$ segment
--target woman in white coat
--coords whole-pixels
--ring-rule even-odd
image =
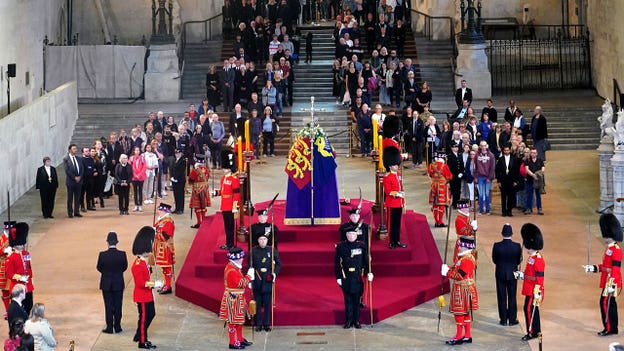
[[[25,323],[24,330],[26,333],[30,333],[34,338],[35,344],[35,351],[54,351],[57,345],[57,342],[54,337],[52,329],[49,323],[45,318],[44,305],[40,303],[36,303],[33,307],[31,314],[31,318]]]

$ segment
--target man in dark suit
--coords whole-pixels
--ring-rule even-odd
[[[120,144],[117,138],[117,134],[113,131],[109,136],[109,141],[106,147],[106,169],[109,174],[114,177],[115,170],[116,166],[119,161],[119,158],[122,153],[122,149]],[[106,194],[107,198],[111,198],[109,197],[112,196],[114,186]]]
[[[26,296],[26,287],[22,284],[16,284],[13,288],[11,292],[11,296],[12,298],[7,309],[7,319],[10,325],[13,320],[18,318],[24,320],[24,321],[28,320],[28,314],[24,308],[22,304]]]
[[[108,250],[100,252],[97,263],[97,270],[101,273],[100,288],[102,291],[105,307],[106,328],[101,331],[105,333],[112,334],[113,332],[118,333],[122,331],[121,325],[124,283],[123,273],[128,267],[126,252],[115,249],[118,241],[116,232],[109,232],[107,236]]]
[[[503,240],[494,244],[492,251],[492,260],[496,267],[495,271],[499,319],[499,323],[504,326],[507,325],[518,325],[517,314],[517,304],[516,297],[517,281],[514,276],[514,271],[518,270],[522,259],[522,249],[520,244],[511,240],[513,233],[512,227],[508,224],[504,224],[502,231]]]
[[[55,167],[51,166],[51,160],[49,156],[45,156],[43,159],[43,166],[38,168],[36,178],[36,189],[38,189],[40,194],[42,213],[44,218],[54,218],[52,214],[54,209],[54,205],[56,190],[58,187],[58,179]]]
[[[229,127],[230,134],[236,138],[240,135],[243,141],[245,137],[244,129],[244,125],[247,118],[243,112],[241,105],[237,103],[234,108],[234,111],[230,114]]]
[[[173,164],[172,169],[171,180],[174,194],[175,204],[175,211],[172,213],[179,214],[183,214],[184,210],[184,192],[186,180],[186,160],[183,156],[183,150],[179,149],[175,149],[175,160]]]
[[[459,143],[452,142],[450,146],[450,151],[451,151],[448,155],[448,159],[447,163],[451,172],[453,177],[450,182],[450,189],[452,197],[452,204],[453,208],[457,208],[457,202],[460,198],[461,194],[461,179],[464,173],[464,167],[463,158],[459,151]]]
[[[517,165],[517,159],[510,155],[510,146],[508,144],[503,147],[503,155],[497,160],[495,168],[495,175],[499,185],[501,193],[501,200],[502,216],[513,216],[512,211],[513,207],[515,207],[515,188],[518,184],[519,174],[519,169]]]
[[[464,100],[468,101],[468,105],[471,105],[473,99],[472,92],[470,88],[467,88],[467,84],[466,80],[462,80],[461,83],[461,87],[456,90],[455,95],[455,101],[458,108],[462,106]]]
[[[540,106],[536,106],[534,110],[534,116],[532,117],[530,131],[531,129],[531,135],[533,142],[533,144],[538,153],[538,158],[542,160],[542,161],[546,161],[546,157],[545,155],[547,146],[546,145],[548,136],[547,125],[546,117],[542,114],[542,110]]]
[[[67,207],[68,217],[83,217],[80,213],[80,198],[84,172],[84,166],[82,162],[82,158],[77,156],[77,146],[74,144],[70,144],[68,151],[68,155],[64,157],[63,162],[66,175],[67,201]]]

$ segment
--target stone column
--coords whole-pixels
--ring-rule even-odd
[[[600,209],[602,209],[612,205],[614,201],[614,193],[613,189],[614,185],[613,180],[614,179],[613,174],[612,158],[614,154],[614,146],[612,137],[603,137],[598,148],[597,149],[599,157],[600,192]]]
[[[614,201],[615,199],[624,197],[624,149],[621,150],[616,148],[614,156],[611,158],[611,162],[613,170],[613,197],[614,208],[613,212],[620,222],[620,223],[624,223],[624,201],[620,202]]]
[[[468,87],[472,89],[473,96],[473,100],[480,99],[487,99],[491,97],[492,93],[491,75],[488,64],[488,58],[485,52],[487,46],[485,43],[475,44],[462,44],[458,44],[457,71],[458,76],[455,77],[455,84],[458,89],[461,85],[461,80],[466,79]]]
[[[178,58],[175,44],[153,45],[149,47],[150,53],[148,58],[147,69],[144,80],[145,88],[145,102],[167,102],[179,100],[181,84],[181,79],[178,67]]]

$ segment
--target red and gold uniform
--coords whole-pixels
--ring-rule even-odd
[[[449,310],[455,316],[456,328],[456,336],[451,340],[468,340],[472,341],[471,332],[471,311],[479,309],[478,300],[478,295],[475,284],[474,277],[474,273],[476,266],[476,262],[472,254],[468,253],[459,258],[455,265],[450,268],[447,275],[453,282],[451,292],[451,298]]]
[[[404,203],[404,199],[402,182],[402,178],[401,174],[395,171],[389,171],[383,179],[383,185],[385,197],[384,205],[387,209],[387,223],[391,248],[398,246],[404,247],[400,243],[401,220]],[[388,148],[384,150],[395,149],[393,148]]]
[[[204,219],[206,212],[206,208],[211,206],[211,203],[209,187],[209,177],[210,172],[207,166],[202,163],[198,163],[196,167],[191,170],[189,176],[190,183],[192,184],[192,193],[190,198],[189,207],[195,211],[197,223],[198,227]]]
[[[219,189],[216,193],[217,196],[221,196],[221,203],[220,208],[223,218],[226,235],[226,243],[222,248],[230,248],[234,246],[234,216],[233,211],[237,206],[240,200],[240,182],[237,173],[229,173],[221,177]]]
[[[429,196],[429,204],[432,205],[432,210],[436,227],[444,227],[445,225],[443,221],[445,207],[451,205],[451,196],[448,183],[453,177],[448,165],[445,164],[443,158],[437,158],[436,162],[432,163],[428,166],[428,174],[431,180],[431,188]]]
[[[224,270],[224,282],[225,288],[221,302],[219,315],[219,319],[226,320],[228,325],[228,329],[230,345],[239,346],[245,341],[242,334],[242,327],[245,321],[247,307],[247,303],[244,295],[246,286],[247,288],[250,282],[249,278],[242,273],[240,268],[233,262],[229,261]]]
[[[11,298],[11,292],[9,289],[9,282],[7,278],[6,271],[6,261],[11,251],[9,244],[9,226],[13,226],[15,222],[11,223],[5,222],[5,224],[3,232],[0,236],[0,290],[2,290],[2,300],[5,307],[6,312]],[[11,232],[15,232],[15,228],[11,228]]]
[[[541,327],[539,311],[539,305],[543,299],[544,295],[544,280],[545,262],[540,252],[536,252],[528,257],[524,272],[524,279],[522,289],[522,293],[525,297],[524,307],[526,325],[528,326],[528,334],[534,337],[541,332]],[[536,291],[542,296],[536,300],[535,297]]]
[[[466,200],[459,200],[457,205],[458,209],[457,216],[455,220],[455,227],[457,238],[453,256],[453,262],[456,262],[458,259],[458,255],[460,244],[460,237],[470,237],[475,238],[476,230],[473,229],[470,218],[468,212],[463,212],[468,210],[469,206],[469,202]]]
[[[175,263],[175,254],[174,239],[175,225],[170,213],[167,213],[160,217],[154,225],[156,232],[154,243],[154,253],[155,265],[162,268],[165,280],[163,288],[161,290],[161,294],[167,294],[172,292],[171,284],[173,273],[173,266]]]
[[[150,280],[150,269],[147,260],[140,256],[137,256],[133,262],[131,270],[133,276],[134,282],[133,300],[137,305],[139,316],[138,325],[134,340],[141,344],[145,344],[149,342],[148,339],[147,331],[151,323],[155,316],[155,309],[152,288],[155,285]]]
[[[31,263],[31,256],[29,252],[25,250],[19,251],[15,249],[6,259],[6,276],[8,280],[8,288],[10,292],[16,284],[24,284],[26,287],[26,297],[22,304],[27,313],[30,315],[30,311],[33,305],[33,293],[34,289],[33,280],[33,275]]]
[[[602,263],[596,269],[601,273],[600,284],[602,291],[600,299],[600,307],[602,320],[604,328],[601,334],[618,334],[618,318],[616,297],[622,286],[621,261],[622,263],[622,249],[616,241],[608,244],[604,254]],[[609,287],[613,288],[613,293],[608,290]]]

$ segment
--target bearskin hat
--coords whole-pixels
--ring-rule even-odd
[[[543,249],[544,243],[542,234],[539,228],[535,225],[531,223],[527,223],[522,226],[521,230],[521,234],[523,241],[523,246],[527,249],[532,250],[536,250],[538,251]]]
[[[237,167],[236,156],[233,152],[225,150],[221,153],[221,164],[224,169],[230,169],[233,174],[237,171]]]
[[[146,253],[153,252],[153,244],[155,236],[155,231],[153,227],[149,226],[143,226],[136,235],[133,244],[132,249],[133,255],[140,255]]]
[[[9,236],[9,245],[12,246],[24,245],[26,244],[29,231],[29,225],[24,222],[19,222],[14,225],[14,230]]]
[[[600,227],[603,238],[610,238],[620,243],[623,239],[622,227],[619,221],[614,214],[610,213],[602,214],[599,220]]]
[[[395,115],[391,115],[386,117],[383,122],[383,137],[386,138],[391,138],[395,136],[399,133],[400,123],[399,117]]]
[[[389,170],[390,166],[396,165],[400,165],[401,163],[401,155],[399,151],[396,147],[387,147],[383,149],[383,164],[386,169]]]

